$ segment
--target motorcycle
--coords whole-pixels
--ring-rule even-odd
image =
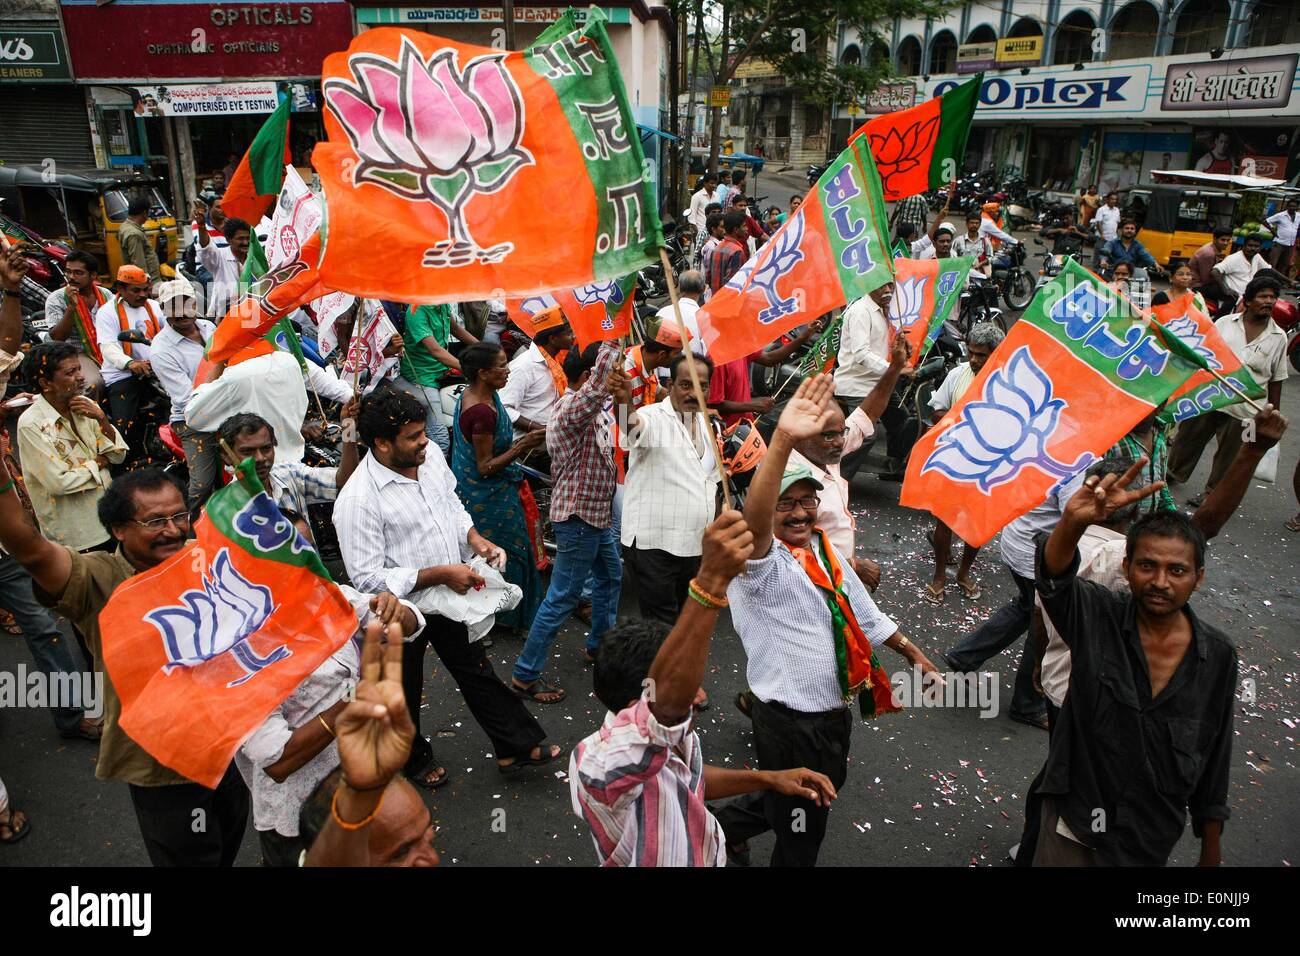
[[[807,168],[807,175],[808,183],[810,188],[814,187],[818,181],[831,164],[832,160],[828,160],[820,164],[810,164]]]
[[[972,326],[981,322],[992,322],[1007,332],[1007,324],[1002,310],[998,305],[1000,290],[993,280],[976,271],[971,271],[966,290],[961,293],[957,320],[959,330],[963,338]]]
[[[993,281],[998,288],[1007,307],[1016,311],[1022,311],[1029,303],[1035,290],[1035,280],[1028,270],[1023,267],[1028,255],[1024,243],[1018,241],[1013,243],[1004,242],[1002,249],[993,261]]]

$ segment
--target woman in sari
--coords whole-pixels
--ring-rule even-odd
[[[507,552],[505,579],[521,588],[524,596],[513,611],[497,615],[498,626],[527,631],[546,590],[535,560],[519,490],[524,477],[518,461],[545,441],[545,430],[534,430],[518,441],[513,441],[513,427],[498,393],[508,380],[509,370],[504,350],[497,344],[483,342],[469,346],[459,356],[466,386],[457,403],[452,426],[452,470],[457,481],[457,492],[479,533]]]

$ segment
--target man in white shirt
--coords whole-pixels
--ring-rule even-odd
[[[1273,265],[1279,272],[1289,277],[1294,277],[1294,253],[1300,216],[1297,211],[1300,201],[1293,197],[1286,200],[1284,208],[1265,220],[1266,224],[1273,230]]]
[[[170,425],[184,448],[189,478],[187,502],[195,512],[213,489],[220,463],[219,449],[213,434],[197,432],[185,424],[185,408],[194,389],[194,378],[205,356],[207,343],[215,329],[211,322],[197,318],[198,304],[190,286],[183,278],[160,284],[158,291],[159,304],[168,324],[154,338],[151,349],[151,362],[154,373],[172,401]]]
[[[251,240],[251,226],[239,218],[226,218],[221,230],[228,244],[222,246],[213,241],[207,226],[207,208],[201,201],[195,200],[193,211],[194,228],[198,239],[197,262],[210,273],[213,279],[206,314],[219,321],[238,298],[240,281]]]
[[[850,304],[844,313],[841,339],[834,378],[836,398],[846,416],[862,403],[889,367],[891,331],[887,313],[895,289],[892,281]],[[879,420],[887,430],[887,452],[891,460],[881,478],[901,480],[902,464],[916,438],[915,430],[907,427],[908,418],[895,390]],[[866,450],[860,449],[841,463],[849,478],[855,473]],[[902,378],[909,378],[915,371],[909,368],[900,373]]]
[[[424,407],[406,392],[383,388],[364,398],[356,423],[361,440],[370,450],[338,497],[333,513],[344,563],[354,586],[369,592],[386,591],[419,605],[424,590],[445,586],[459,595],[484,585],[485,579],[464,562],[476,555],[498,569],[505,567],[506,552],[480,535],[455,492],[455,478],[441,454],[428,454]],[[431,644],[459,689],[472,715],[490,739],[500,772],[509,776],[526,767],[545,765],[561,755],[559,746],[543,744],[545,731],[495,673],[480,641],[470,641],[465,624],[426,613],[427,625],[422,634],[404,645],[402,674],[406,700],[416,732],[405,773],[419,786],[431,790],[448,780],[445,769],[436,766],[428,740],[419,732],[426,644]]]
[[[1212,275],[1218,282],[1226,296],[1220,300],[1222,305],[1229,309],[1234,309],[1249,284],[1259,270],[1268,267],[1268,263],[1260,252],[1262,243],[1259,236],[1247,236],[1243,242],[1242,249],[1226,256],[1211,269]]]
[[[102,359],[101,374],[113,424],[129,447],[138,451],[143,448],[143,424],[138,414],[142,393],[141,379],[152,374],[149,345],[118,342],[120,332],[137,331],[150,340],[162,329],[163,321],[154,303],[150,301],[150,282],[146,273],[137,266],[125,265],[118,270],[115,286],[116,294],[97,311],[95,318],[96,335]]]
[[[699,407],[686,358],[680,354],[672,363],[668,400],[635,407],[626,387],[614,399],[629,410],[625,447],[630,449],[620,534],[625,564],[635,578],[641,617],[656,619],[669,625],[675,622],[686,599],[688,582],[699,572],[702,535],[715,514],[717,491],[716,443],[710,424]],[[707,357],[694,359],[702,388],[706,391],[713,364]]]
[[[1095,246],[1095,255],[1094,264],[1099,265],[1101,257],[1101,251],[1106,244],[1118,237],[1121,212],[1118,203],[1119,198],[1117,193],[1109,192],[1106,196],[1104,205],[1098,209],[1092,220],[1098,234],[1098,240]]]
[[[754,537],[752,557],[727,589],[733,624],[745,647],[756,757],[765,771],[801,767],[826,775],[838,792],[847,778],[853,710],[845,701],[856,695],[864,717],[898,709],[886,674],[875,659],[875,649],[887,642],[924,670],[923,657],[874,602],[856,574],[844,572],[845,559],[815,526],[822,486],[806,468],[786,469],[795,444],[822,434],[831,418],[834,385],[827,374],[805,380],[784,410],[747,495],[744,518]],[[776,839],[771,866],[815,866],[826,828],[829,810],[811,800],[769,792],[743,796],[720,808],[716,816],[726,835],[729,856],[744,860],[749,839],[772,829]],[[832,601],[841,614],[832,616]],[[789,825],[797,817],[804,826]]]
[[[698,230],[702,232],[705,228],[706,206],[714,200],[713,195],[716,190],[718,180],[716,174],[706,172],[699,181],[699,188],[692,196],[687,215],[688,221]]]
[[[500,397],[515,428],[515,440],[520,440],[527,432],[545,428],[562,393],[556,381],[563,381],[563,373],[559,363],[559,355],[574,347],[573,333],[566,324],[538,330],[530,347],[515,355],[509,366],[510,373],[506,386],[500,390]]]
[[[682,321],[690,335],[690,350],[701,357],[707,353],[701,335],[697,317],[701,299],[707,286],[703,274],[697,270],[692,269],[684,271],[678,276],[679,306]],[[658,310],[656,317],[660,324],[667,322],[676,325],[676,314],[670,302]]]
[[[350,383],[339,379],[307,360],[307,380],[298,361],[290,352],[278,350],[230,365],[219,364],[207,382],[196,387],[186,406],[185,419],[187,426],[199,432],[215,432],[224,420],[239,412],[253,412],[271,423],[280,439],[279,456],[282,461],[301,461],[305,450],[304,431],[308,403],[307,386],[313,388],[321,398],[344,404],[354,396]]]
[[[1289,377],[1287,354],[1288,336],[1271,317],[1281,289],[1280,283],[1269,274],[1251,280],[1244,293],[1245,311],[1216,319],[1215,327],[1258,384],[1266,389],[1268,404],[1280,409],[1281,384]],[[1166,475],[1171,484],[1188,482],[1210,437],[1216,438],[1216,450],[1204,491],[1211,492],[1222,478],[1241,446],[1243,427],[1253,414],[1253,409],[1243,400],[1182,422],[1171,446]],[[1200,499],[1194,498],[1188,503],[1197,503]]]

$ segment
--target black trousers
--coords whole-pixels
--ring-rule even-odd
[[[132,376],[106,387],[105,394],[109,408],[110,421],[129,446],[128,459],[135,457],[142,446],[141,437],[143,425],[138,414],[141,396],[141,383]],[[115,475],[124,469],[126,459],[122,464],[113,466],[112,470]]]
[[[622,549],[625,565],[632,573],[635,583],[641,617],[661,621],[670,627],[675,624],[687,597],[689,582],[699,572],[701,557],[681,557],[662,550],[637,548],[635,540],[632,546]]]
[[[130,793],[143,840],[152,864],[156,867],[209,867],[233,865],[244,835],[250,808],[250,795],[242,777],[232,762],[216,789],[211,790],[196,783],[151,787],[130,785]]]
[[[1030,785],[1026,795],[1025,813],[1026,819],[1015,861],[1017,867],[1028,867],[1033,865],[1041,823],[1042,797],[1039,791],[1046,772],[1046,759],[1044,765]],[[1060,718],[1061,710],[1044,696],[1047,711],[1049,740],[1049,746]]]
[[[258,836],[263,858],[263,865],[277,868],[298,867],[302,851],[306,848],[302,838],[285,836],[274,830],[258,831]]]
[[[426,771],[433,762],[432,747],[420,728],[420,711],[425,673],[424,664],[426,645],[431,645],[459,689],[473,717],[490,739],[496,756],[502,758],[527,755],[546,738],[546,733],[521,700],[497,677],[481,643],[469,641],[465,624],[426,614],[426,627],[420,635],[403,645],[403,688],[416,733],[406,771],[412,777]]]
[[[916,419],[902,403],[902,387],[897,385],[890,395],[888,403],[879,420],[886,430],[886,452],[898,468],[904,467],[908,456],[919,435],[920,430]],[[850,477],[858,472],[874,441],[870,441],[861,448],[845,456],[841,463],[841,472]],[[836,395],[836,399],[846,418],[860,406],[865,397],[849,397]]]
[[[764,703],[751,693],[751,709],[755,746],[760,767],[765,770],[780,770],[804,767],[825,774],[839,792],[847,778],[849,746],[853,718],[851,707],[815,714],[797,712],[778,703]],[[784,796],[769,790],[742,795],[719,807],[715,815],[721,825],[728,844],[738,844],[771,829],[777,838],[771,861],[771,866],[815,867],[826,829],[829,811],[806,799]]]

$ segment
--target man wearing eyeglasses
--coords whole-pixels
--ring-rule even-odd
[[[36,600],[68,618],[84,635],[94,658],[102,660],[99,615],[117,587],[140,572],[147,571],[181,551],[192,533],[184,491],[171,476],[156,468],[137,469],[112,481],[98,502],[98,517],[116,550],[81,553],[42,537],[25,513],[6,467],[0,462],[0,544],[32,575]],[[96,770],[97,779],[128,783],[145,847],[154,865],[232,866],[242,840],[249,811],[249,791],[232,763],[215,791],[194,783],[158,762],[119,727],[121,705],[110,674],[105,670],[103,685],[104,724]]]

